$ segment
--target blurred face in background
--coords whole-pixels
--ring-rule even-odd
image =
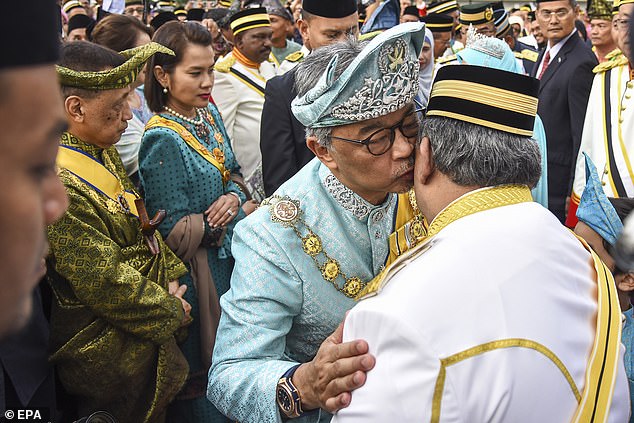
[[[134,17],[140,21],[144,20],[143,19],[143,12],[144,10],[142,5],[129,5],[124,8],[124,14],[130,16]]]
[[[434,42],[434,58],[437,59],[443,55],[446,50],[450,47],[451,32],[433,32]]]
[[[634,12],[634,4],[624,4],[619,7],[619,17],[616,23],[618,35],[617,38],[617,45],[632,64],[632,54],[630,42],[630,21]]]
[[[592,19],[590,25],[591,30],[590,33],[590,38],[593,46],[601,47],[614,45],[614,41],[612,35],[612,24],[611,20],[597,19]]]

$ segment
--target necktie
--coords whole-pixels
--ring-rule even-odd
[[[540,73],[538,77],[538,79],[542,80],[541,79],[549,65],[550,59],[550,51],[546,52],[543,62],[542,68]]]

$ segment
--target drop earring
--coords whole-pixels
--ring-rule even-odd
[[[166,94],[168,94],[168,90],[167,87],[164,87],[163,89],[163,93]]]

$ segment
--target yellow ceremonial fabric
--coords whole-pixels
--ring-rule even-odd
[[[424,221],[415,203],[415,195],[413,189],[407,193],[399,194],[394,230],[389,237],[389,255],[385,265],[386,268],[399,257],[403,253],[416,244],[424,237],[425,233]]]
[[[50,248],[47,277],[54,294],[52,309],[50,342],[51,360],[65,389],[72,395],[81,416],[99,410],[107,410],[122,422],[161,422],[166,408],[184,384],[188,373],[188,365],[176,342],[176,335],[185,335],[180,327],[183,317],[181,301],[167,293],[167,283],[187,273],[185,266],[166,246],[158,234],[160,254],[152,255],[141,232],[138,219],[122,210],[117,202],[100,193],[67,170],[61,168],[60,175],[69,196],[69,208],[61,220],[48,228]],[[126,190],[133,191],[132,183],[127,178],[121,161],[114,147],[103,150],[83,142],[68,134],[64,134],[61,144],[73,147],[100,159],[105,167],[120,178]]]
[[[109,198],[114,201],[121,203],[120,196],[125,200],[125,207],[129,209],[130,213],[138,217],[135,200],[139,197],[132,193],[125,191],[120,180],[112,173],[107,170],[102,164],[90,157],[76,150],[67,148],[63,146],[59,150],[56,163],[59,168],[67,169],[75,175],[92,185]]]

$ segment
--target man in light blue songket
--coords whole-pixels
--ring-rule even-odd
[[[628,198],[607,198],[595,166],[587,154],[583,153],[585,161],[586,184],[576,214],[579,221],[575,228],[575,233],[584,238],[591,246],[612,272],[618,292],[621,309],[625,318],[622,329],[621,339],[625,349],[624,362],[629,383],[631,407],[634,409],[634,343],[634,330],[633,309],[631,303],[631,297],[634,292],[634,272],[630,269],[619,269],[616,265],[611,253],[623,229],[623,221],[631,212],[634,205],[634,199]],[[634,416],[630,415],[630,422],[634,423]]]
[[[466,47],[456,54],[458,62],[462,64],[481,66],[503,70],[520,74],[524,74],[524,70],[518,63],[513,52],[505,41],[492,37],[485,36],[476,32],[473,28],[470,28],[467,34],[467,38]],[[542,174],[536,186],[531,190],[534,200],[548,208],[547,163],[547,153],[546,136],[543,124],[538,114],[535,118],[533,133],[533,138],[538,144],[541,155]]]
[[[364,44],[352,39],[316,50],[299,67],[296,80],[298,96],[292,103],[292,112],[307,129],[307,145],[317,156],[265,201],[259,209],[235,227],[232,249],[236,262],[229,292],[221,298],[222,314],[209,375],[208,398],[226,415],[243,423],[281,422],[283,418],[299,422],[328,422],[333,412],[349,404],[352,391],[365,383],[365,373],[375,365],[364,340],[341,343],[343,315],[355,304],[354,298],[385,266],[389,257],[414,244],[421,233],[419,225],[401,226],[413,214],[406,194],[413,184],[413,150],[419,135],[419,120],[413,101],[418,89],[419,54],[424,40],[424,24],[410,22],[388,30]]]

